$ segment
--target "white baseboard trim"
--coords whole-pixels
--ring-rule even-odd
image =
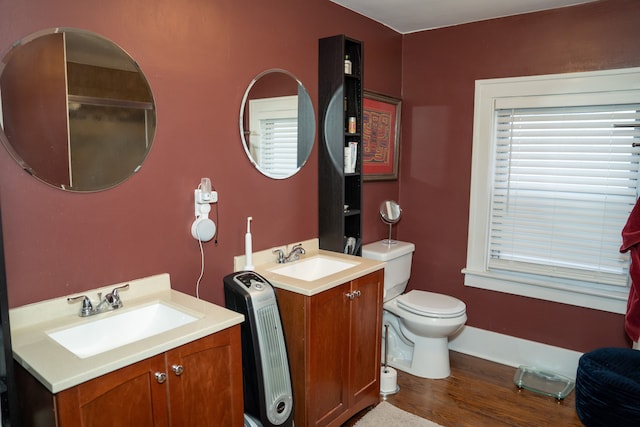
[[[502,334],[469,326],[465,326],[456,336],[451,338],[449,342],[449,349],[455,351],[513,367],[525,365],[560,374],[575,380],[578,364],[578,360],[583,353]]]

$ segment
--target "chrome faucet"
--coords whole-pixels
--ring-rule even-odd
[[[82,301],[81,310],[80,308],[79,316],[86,317],[108,311],[111,311],[122,307],[123,305],[119,294],[119,290],[125,290],[129,288],[129,284],[128,284],[114,288],[111,292],[107,293],[103,299],[102,294],[98,292],[98,304],[94,307],[90,299],[86,295],[82,295],[74,297],[68,297],[66,301],[71,302]]]
[[[304,255],[306,252],[301,243],[294,245],[290,253],[285,258],[285,262],[294,261],[294,260],[298,260],[300,255]]]
[[[281,264],[297,260],[299,259],[300,255],[304,255],[306,252],[301,243],[294,245],[292,249],[287,256],[282,249],[275,249],[271,252],[277,254],[277,263]],[[288,245],[287,248],[288,251]]]

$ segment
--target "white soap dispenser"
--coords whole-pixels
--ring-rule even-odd
[[[252,220],[252,217],[247,217],[247,230],[245,236],[245,263],[244,270],[253,270],[254,266],[252,263],[252,238],[250,228],[250,224]]]

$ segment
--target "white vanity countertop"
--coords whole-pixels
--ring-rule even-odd
[[[53,394],[92,379],[243,322],[245,316],[235,312],[171,289],[169,274],[161,274],[156,276],[135,280],[84,292],[93,301],[97,301],[97,292],[107,293],[116,287],[129,283],[129,289],[120,292],[124,308],[83,318],[78,315],[81,302],[68,303],[66,297],[58,298],[11,309],[10,314],[11,334],[14,359],[41,382]],[[154,303],[160,302],[179,309],[196,317],[195,321],[159,334],[86,358],[80,358],[49,337],[47,333],[99,319],[105,316],[116,315],[126,310]],[[109,340],[107,336],[99,336],[95,340]],[[115,337],[118,331],[112,331]]]
[[[385,262],[319,249],[311,248],[313,249],[306,250],[306,254],[301,256],[299,260],[284,264],[278,264],[275,260],[275,256],[271,256],[274,260],[256,265],[255,272],[267,279],[274,287],[287,290],[308,296],[312,296],[367,274],[384,268]],[[292,264],[296,262],[302,262],[307,259],[316,255],[320,255],[324,257],[329,257],[356,264],[352,267],[347,269],[321,278],[313,281],[309,281],[301,280],[275,273],[271,270]]]

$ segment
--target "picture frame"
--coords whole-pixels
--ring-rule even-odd
[[[393,97],[370,91],[364,90],[363,95],[362,142],[363,148],[363,181],[395,180],[398,178],[400,138],[401,100]]]

